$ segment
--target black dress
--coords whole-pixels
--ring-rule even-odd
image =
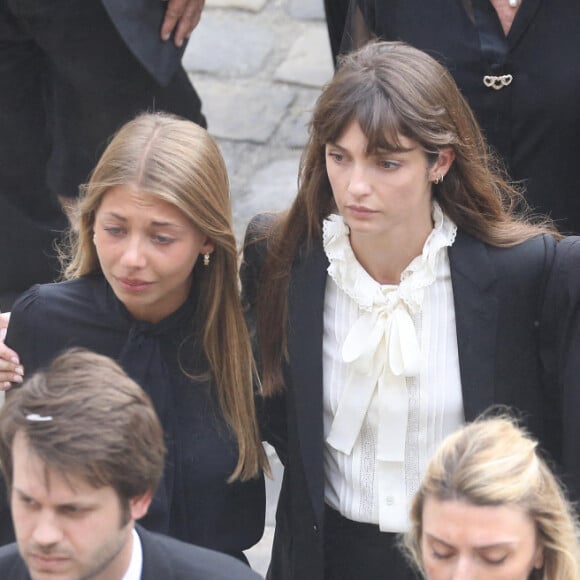
[[[351,8],[357,3],[363,13],[367,31],[386,40],[401,40],[427,52],[448,67],[474,112],[489,142],[503,158],[513,180],[524,180],[528,202],[537,210],[550,213],[562,230],[580,233],[580,70],[578,62],[580,51],[580,2],[576,0],[522,0],[511,29],[506,37],[490,0],[351,0]],[[498,90],[486,86],[483,79],[487,75],[494,76],[511,75],[512,83]],[[345,50],[361,43],[360,31],[355,31],[351,20],[343,45]]]
[[[202,374],[206,367],[194,327],[196,300],[194,291],[183,306],[164,320],[153,324],[133,319],[101,275],[54,284],[37,285],[24,294],[15,304],[6,343],[18,352],[28,375],[51,361],[57,354],[70,347],[83,347],[116,359],[151,397],[164,428],[168,453],[164,477],[147,516],[140,522],[148,529],[243,558],[241,552],[256,543],[263,533],[265,502],[263,476],[244,483],[226,483],[237,462],[237,446],[222,417],[214,395],[215,389],[205,380],[188,378],[180,368],[195,376]],[[0,513],[0,536],[4,542],[11,540],[6,533],[5,517]]]

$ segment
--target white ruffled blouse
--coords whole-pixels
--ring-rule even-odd
[[[323,223],[323,245],[330,264],[325,298],[323,359],[324,391],[326,503],[352,520],[378,524],[383,531],[403,531],[407,528],[409,500],[416,490],[429,457],[439,442],[463,423],[463,414],[453,299],[447,248],[454,243],[457,228],[434,201],[433,208],[434,228],[424,244],[423,250],[402,273],[400,285],[382,285],[372,278],[357,260],[350,244],[348,227],[339,215],[330,215]]]

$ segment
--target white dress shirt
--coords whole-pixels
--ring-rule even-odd
[[[138,534],[133,527],[132,534],[132,553],[129,566],[122,579],[123,580],[140,580],[142,575],[143,555],[141,542]]]

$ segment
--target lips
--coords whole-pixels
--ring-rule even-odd
[[[138,279],[124,278],[115,277],[115,279],[120,286],[125,290],[131,292],[137,292],[142,291],[150,287],[152,283],[142,280]]]
[[[362,215],[370,215],[376,213],[375,211],[368,208],[364,206],[354,205],[349,205],[346,209],[355,214]]]
[[[69,557],[62,555],[57,555],[29,554],[29,560],[35,569],[41,570],[57,568],[61,567],[65,565],[70,561]]]

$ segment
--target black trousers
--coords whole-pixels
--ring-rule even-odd
[[[378,526],[374,525],[355,522],[344,517],[326,505],[325,512],[324,552],[325,566],[324,580],[416,580],[422,577],[409,566],[398,544],[398,534],[381,532]]]
[[[99,0],[0,0],[0,309],[9,310],[14,296],[34,283],[50,281],[58,274],[54,245],[66,223],[55,196],[76,197],[79,184],[85,182],[111,136],[120,126],[140,112],[156,110],[171,112],[205,126],[199,97],[181,66],[167,86],[160,86],[141,65],[126,46]]]

